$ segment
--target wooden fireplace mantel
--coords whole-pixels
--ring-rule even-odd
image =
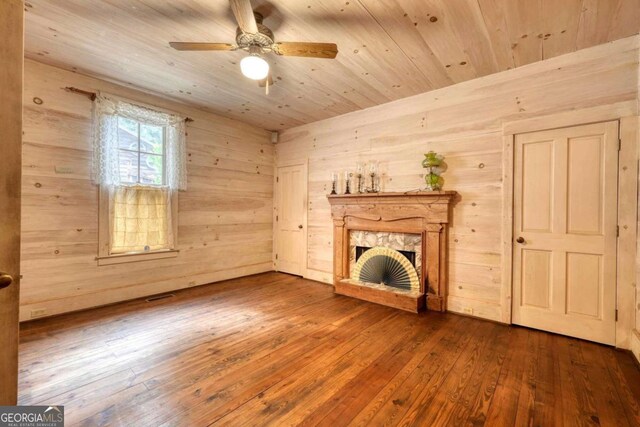
[[[429,310],[446,311],[447,303],[447,261],[448,227],[451,215],[451,207],[457,193],[453,191],[355,194],[351,195],[331,195],[327,196],[331,206],[331,212],[334,225],[334,280],[335,292],[416,312],[424,307],[426,298],[426,305]],[[411,303],[399,301],[402,297],[398,295],[387,297],[372,289],[356,289],[350,284],[349,259],[350,230],[420,234],[422,238],[421,294]]]

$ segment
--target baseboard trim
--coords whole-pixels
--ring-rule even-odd
[[[65,299],[65,304],[60,304],[58,299],[41,303],[33,303],[20,306],[20,322],[29,322],[86,310],[117,304],[149,297],[161,294],[174,293],[181,290],[220,282],[263,274],[272,271],[270,263],[263,263],[250,266],[242,267],[243,274],[237,275],[238,269],[231,269],[208,273],[204,273],[194,276],[167,279],[159,282],[151,282],[135,286],[105,289],[98,293],[69,296]],[[35,308],[47,308],[47,314],[36,318],[29,317],[28,313]],[[100,295],[101,303],[95,303],[96,295]]]
[[[310,269],[306,269],[304,276],[304,278],[327,284],[333,285],[333,273]]]

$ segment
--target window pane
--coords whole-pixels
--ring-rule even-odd
[[[134,150],[138,151],[138,122],[122,117],[118,117],[118,138],[119,148],[124,149]]]
[[[140,174],[140,183],[144,184],[161,185],[163,184],[163,156],[141,153]]]
[[[140,151],[145,152],[159,154],[163,154],[163,127],[157,126],[153,126],[141,124],[140,133]]]
[[[119,167],[120,179],[122,183],[134,184],[138,182],[138,153],[123,150],[119,150]]]

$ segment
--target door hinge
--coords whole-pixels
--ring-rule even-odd
[[[618,147],[618,151],[621,151],[621,147],[622,141],[620,137],[618,141],[619,142]]]
[[[278,214],[276,217],[276,222],[278,222],[279,218]]]
[[[276,182],[279,182],[279,177],[276,177]]]
[[[278,260],[278,254],[275,254],[275,259]]]
[[[615,312],[615,320],[617,323],[618,319],[618,309],[616,309]]]
[[[618,224],[616,227],[616,234],[618,238],[619,236],[620,228]]]

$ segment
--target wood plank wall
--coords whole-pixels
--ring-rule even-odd
[[[31,319],[32,310],[46,310],[46,316],[271,270],[274,148],[270,141],[270,133],[255,127],[123,87],[28,60],[25,66],[23,171],[23,190],[21,320]],[[98,267],[96,261],[98,238],[98,189],[90,180],[91,160],[91,103],[88,98],[62,90],[66,85],[92,91],[102,90],[188,115],[195,120],[188,124],[188,190],[179,196],[179,254],[177,258]],[[35,103],[33,98],[41,98],[41,106]]]
[[[504,126],[514,121],[530,119],[535,127],[537,119],[556,114],[584,114],[585,122],[638,115],[638,50],[640,38],[635,36],[628,38],[379,106],[283,131],[276,149],[276,164],[285,164],[307,159],[309,163],[309,180],[307,276],[330,283],[332,267],[332,237],[329,205],[325,196],[330,190],[329,172],[355,168],[356,161],[380,160],[383,191],[405,191],[424,187],[421,161],[425,152],[433,149],[446,157],[445,189],[459,191],[461,198],[455,206],[450,239],[450,269],[449,310],[500,321],[505,318],[500,302],[503,257],[501,244],[502,218],[503,142]],[[541,118],[537,125],[544,129],[546,120]]]

